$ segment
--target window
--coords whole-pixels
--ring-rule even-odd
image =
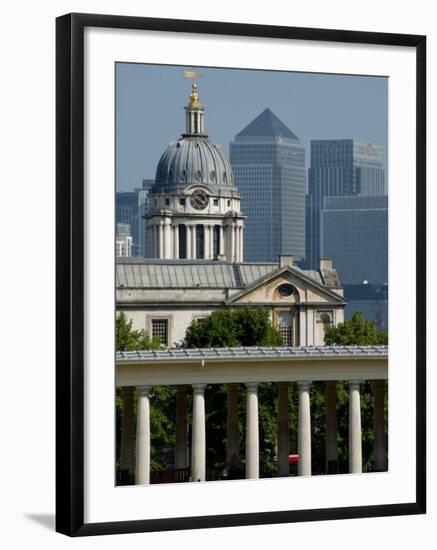
[[[280,297],[283,298],[288,298],[292,296],[293,296],[293,288],[291,285],[287,284],[283,284],[278,287],[277,291]]]
[[[171,199],[167,198],[165,200],[165,205],[168,206],[170,205],[170,200]]]
[[[231,206],[231,202],[228,198],[227,202],[227,206],[230,207]]]
[[[168,347],[168,319],[152,319],[151,324],[152,322],[152,338],[158,338],[161,345]]]
[[[218,206],[219,202],[220,201],[216,198],[217,199],[213,199],[213,202],[214,206]]]
[[[278,329],[282,337],[283,341],[282,346],[292,346],[292,317],[290,311],[278,311]]]
[[[181,206],[185,206],[186,204],[186,198],[180,198],[179,201]]]
[[[215,225],[213,229],[213,257],[216,258],[219,256],[220,252],[220,227],[219,225]]]
[[[177,256],[181,259],[186,259],[187,257],[187,244],[186,225],[182,224],[179,224],[178,228],[179,236],[179,256]]]
[[[196,230],[196,258],[199,259],[204,259],[205,257],[205,251],[204,234],[205,236],[204,225],[196,225],[195,232]]]

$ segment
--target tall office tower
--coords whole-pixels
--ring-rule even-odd
[[[328,196],[381,196],[386,194],[384,177],[383,160],[383,146],[361,142],[351,139],[341,140],[311,140],[311,164],[309,170],[308,193],[306,200],[306,266],[313,269],[317,268],[321,256],[320,251],[320,215],[323,205],[323,199]]]
[[[128,257],[132,256],[132,237],[130,231],[130,224],[118,223],[116,225],[116,257]]]
[[[371,197],[367,196],[350,196],[348,197],[325,197],[321,214],[320,240],[322,257],[332,258],[341,278],[345,297],[348,301],[345,310],[345,318],[350,318],[355,311],[360,311],[366,319],[373,319],[379,328],[388,329],[388,196]]]
[[[230,145],[230,159],[234,173],[235,180],[241,195],[241,209],[246,214],[244,252],[245,261],[277,261],[278,255],[293,255],[297,260],[305,257],[305,203],[306,183],[305,150],[298,138],[270,109],[266,109],[237,135]]]
[[[141,188],[137,188],[133,191],[116,193],[116,223],[129,224],[131,229],[132,243],[132,256],[141,256],[146,257],[148,251],[147,224],[144,218],[149,208],[148,194],[155,180],[149,179],[143,179]]]

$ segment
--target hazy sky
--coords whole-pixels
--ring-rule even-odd
[[[205,109],[205,129],[211,140],[221,145],[225,153],[229,155],[229,141],[268,106],[284,122],[306,147],[306,164],[309,165],[310,140],[352,138],[383,145],[387,165],[387,145],[388,79],[380,77],[331,75],[286,72],[204,68],[195,68],[203,74],[198,83],[200,99]],[[116,67],[116,128],[117,190],[130,190],[141,185],[141,179],[154,178],[156,166],[161,155],[170,141],[176,140],[185,129],[184,107],[187,103],[191,88],[191,81],[182,75],[189,67],[118,63]]]

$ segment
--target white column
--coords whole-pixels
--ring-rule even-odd
[[[224,255],[225,254],[224,239],[224,229],[222,225],[220,225],[219,236],[219,253],[220,255]]]
[[[298,474],[301,476],[311,476],[311,427],[310,404],[310,381],[298,381],[299,397],[298,437],[298,453],[299,457],[298,468]]]
[[[385,384],[384,380],[374,380],[372,384],[373,388],[374,406],[374,454],[374,471],[386,471],[385,446],[385,430],[384,407],[384,392]]]
[[[187,224],[186,225],[186,247],[187,255],[186,253],[187,259],[192,259],[191,242],[192,239],[191,234],[192,229],[191,225]]]
[[[204,224],[204,257],[205,259],[209,259],[211,258],[210,251],[210,226],[206,224]]]
[[[163,222],[160,222],[159,227],[159,256],[157,256],[161,259],[164,258],[164,227],[162,223]]]
[[[187,468],[188,464],[188,452],[187,429],[187,386],[177,386],[176,395],[176,408],[175,453],[175,468],[180,469]]]
[[[326,423],[325,455],[326,457],[326,473],[338,473],[338,455],[337,432],[337,421],[336,398],[336,381],[327,381],[325,384],[325,389]]]
[[[258,411],[258,395],[257,393],[258,383],[246,383],[247,393],[246,431],[246,479],[259,479],[259,434]]]
[[[165,223],[164,228],[164,258],[167,259],[171,259],[172,257],[172,234],[171,221],[167,219],[166,219],[164,223]]]
[[[210,235],[210,248],[209,257],[212,259],[214,259],[215,254],[214,247],[214,233],[215,227],[214,225],[210,225],[209,227]]]
[[[278,476],[287,476],[289,473],[289,464],[288,460],[289,452],[289,421],[288,398],[288,382],[281,382],[277,384],[278,390],[278,433],[277,437],[278,441]]]
[[[196,225],[192,225],[191,235],[192,237],[191,249],[192,259],[196,259],[197,258],[196,247]]]
[[[120,461],[121,470],[127,470],[132,478],[133,477],[134,471],[134,459],[133,455],[134,449],[134,420],[133,416],[134,412],[133,407],[133,401],[134,387],[123,387],[121,391],[123,406],[122,415]]]
[[[243,260],[243,226],[240,226],[239,229],[240,236],[239,239],[239,261],[242,262]]]
[[[362,444],[361,421],[360,390],[360,380],[353,380],[349,382],[349,469],[350,473],[362,473]]]
[[[138,485],[149,484],[150,480],[150,399],[149,394],[150,390],[150,386],[137,386],[138,399],[137,408],[137,421],[136,444],[136,476],[135,483]]]
[[[206,437],[205,414],[205,407],[204,394],[205,384],[193,384],[193,403],[192,426],[192,458],[191,462],[192,472],[192,481],[205,481],[205,473],[206,467],[205,463],[206,459]]]
[[[229,260],[232,262],[236,261],[235,260],[235,227],[233,223],[232,224],[229,229],[230,233],[230,256]]]
[[[239,429],[238,406],[238,394],[239,384],[228,384],[227,389],[227,426],[226,447],[227,465],[237,465],[240,459],[239,454]]]
[[[179,259],[179,226],[177,225],[173,225],[173,259]]]

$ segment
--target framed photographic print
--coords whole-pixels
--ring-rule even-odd
[[[186,529],[425,513],[425,98],[425,40],[423,36],[70,13],[57,19],[57,531],[72,536]]]

